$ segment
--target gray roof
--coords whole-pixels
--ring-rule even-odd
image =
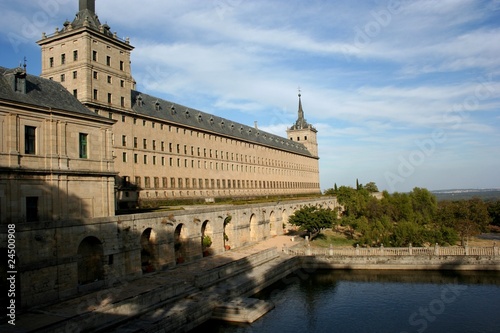
[[[86,116],[91,116],[97,118],[108,119],[98,115],[88,109],[82,104],[66,89],[58,82],[27,74],[26,77],[26,92],[16,92],[14,88],[14,80],[16,73],[23,75],[25,73],[23,68],[8,69],[0,66],[0,100],[6,100],[50,109],[68,111]]]
[[[161,119],[193,128],[197,128],[209,132],[214,132],[220,135],[228,137],[232,137],[257,144],[271,147],[307,156],[313,156],[303,144],[272,134],[250,126],[245,125],[220,117],[152,96],[146,94],[138,91],[132,91],[132,110],[138,114]]]

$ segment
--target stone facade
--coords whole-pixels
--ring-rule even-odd
[[[114,216],[114,173],[111,145],[113,121],[94,114],[84,107],[57,83],[26,74],[23,68],[9,70],[0,67],[0,223],[4,224],[66,219]],[[22,83],[25,90],[16,90],[15,86],[9,83]]]
[[[42,48],[42,76],[27,75],[25,67],[11,70],[0,67],[0,224],[15,226],[17,284],[22,308],[63,299],[105,286],[111,286],[118,280],[138,278],[146,274],[281,234],[287,229],[288,216],[305,203],[333,208],[337,205],[334,199],[324,198],[242,206],[208,206],[204,208],[157,213],[114,216],[116,208],[135,208],[139,202],[232,197],[281,196],[320,193],[316,130],[311,126],[293,127],[288,130],[289,139],[136,91],[130,65],[131,43],[117,37],[106,24],[101,24],[95,13],[95,0],[80,1],[80,9],[74,21],[68,21],[52,35],[44,35],[38,43]],[[0,233],[0,253],[6,253],[8,246],[5,228]],[[208,248],[201,245],[204,236],[209,236],[212,244]],[[299,95],[299,123],[303,124],[303,112]],[[1,264],[1,281],[6,282],[4,260]]]
[[[133,49],[128,39],[120,39],[107,24],[101,24],[95,13],[95,1],[83,1],[73,22],[66,21],[61,29],[50,35],[44,34],[38,43],[42,49],[42,77],[59,82],[77,97],[87,107],[97,113],[117,121],[113,128],[113,151],[115,158],[115,169],[118,173],[116,198],[119,208],[134,208],[139,201],[160,201],[197,198],[245,197],[320,193],[316,130],[305,122],[301,101],[299,101],[299,118],[294,126],[287,131],[289,140],[242,124],[136,91],[130,64],[130,56]]]

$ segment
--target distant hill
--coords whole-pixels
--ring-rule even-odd
[[[438,201],[447,200],[467,200],[472,198],[477,197],[485,201],[493,201],[500,200],[500,189],[450,189],[448,190],[439,190],[431,191],[436,197]]]

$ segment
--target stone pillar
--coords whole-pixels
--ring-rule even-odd
[[[289,254],[288,248],[286,244],[283,244],[283,251],[285,254]]]
[[[380,251],[381,255],[384,255],[384,246],[385,245],[381,244]]]
[[[499,254],[499,249],[496,245],[496,242],[494,242],[493,245],[493,254],[494,256],[498,256]]]
[[[409,255],[413,255],[413,251],[412,244],[411,242],[409,245]]]
[[[464,247],[465,253],[465,255],[469,255],[469,247],[467,243]]]
[[[332,256],[333,256],[333,246],[334,245],[330,244],[329,251],[329,255]]]
[[[356,246],[355,253],[357,257],[359,254],[359,244],[356,244]]]
[[[438,243],[435,244],[434,255],[438,256],[439,254],[439,247]]]
[[[306,255],[312,255],[312,253],[310,245],[308,243],[306,251]]]

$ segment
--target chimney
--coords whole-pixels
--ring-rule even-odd
[[[79,0],[79,11],[84,11],[82,10],[88,9],[90,12],[95,13],[95,0]]]

